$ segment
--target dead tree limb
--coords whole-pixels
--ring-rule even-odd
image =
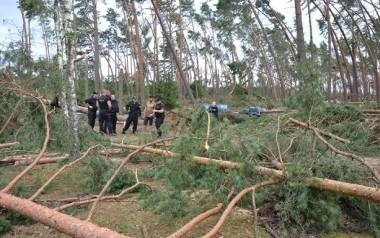
[[[123,190],[123,191],[116,195],[105,196],[100,198],[100,201],[109,200],[117,200],[121,199],[122,196],[129,192],[134,190],[135,189],[139,186],[143,185],[148,187],[151,188],[146,183],[140,182],[138,177],[137,170],[136,168],[135,175],[136,183],[130,187],[127,188]],[[92,198],[78,201],[77,201],[54,208],[58,211],[65,209],[76,206],[92,203],[96,201],[99,196],[99,195],[96,196]]]
[[[380,175],[378,171],[370,164],[363,158],[357,155],[350,153],[342,151],[338,149],[328,142],[325,138],[321,136],[321,134],[326,133],[316,128],[299,121],[296,120],[290,117],[289,121],[293,123],[301,126],[311,130],[328,148],[337,154],[353,159],[359,162],[363,165],[367,167],[375,178],[376,182],[380,184]],[[338,137],[334,135],[331,134],[330,137],[337,139]]]
[[[126,236],[118,233],[107,228],[100,227],[92,223],[58,212],[46,207],[40,205],[28,200],[19,198],[10,194],[4,192],[0,192],[0,206],[5,208],[11,211],[16,212],[38,222],[48,226],[66,234],[73,237],[92,238],[96,237],[99,238],[126,238]]]
[[[0,160],[0,166],[19,165],[28,165],[32,163],[33,163],[34,160],[32,159],[28,159],[16,158],[14,159]],[[37,164],[39,165],[44,164],[56,163],[61,160],[67,158],[67,155],[60,156],[50,157],[44,155],[38,162]]]
[[[28,200],[32,201],[39,196],[44,189],[61,173],[67,168],[72,166],[87,157],[88,154],[94,149],[101,146],[102,145],[96,145],[87,149],[87,151],[79,158],[63,166],[57,171],[31,196]]]
[[[221,202],[220,204],[219,204],[215,207],[197,216],[187,223],[174,233],[167,237],[170,238],[178,238],[182,237],[190,231],[197,225],[205,220],[211,216],[215,215],[216,214],[221,210],[222,206]]]
[[[314,177],[308,177],[303,179],[303,181],[306,185],[319,190],[333,192],[344,195],[356,197],[368,200],[373,202],[380,203],[380,188],[375,188],[357,184],[348,183],[340,181],[329,179]],[[198,164],[209,165],[213,165],[225,169],[238,169],[242,168],[243,164],[238,163],[229,161],[219,160],[207,158],[205,157],[195,156],[191,158],[188,158]],[[273,176],[281,180],[287,179],[285,175],[282,171],[268,168],[260,166],[255,166],[254,168],[258,174],[262,175]],[[170,151],[157,149],[147,147],[142,150],[144,152],[156,154],[165,157],[173,158],[178,155],[175,153]],[[123,145],[112,143],[113,147],[128,149],[135,149],[139,146],[131,145]]]
[[[94,212],[97,205],[97,204],[106,191],[117,176],[126,163],[128,161],[135,155],[137,154],[144,149],[144,147],[166,141],[174,139],[175,138],[166,138],[168,139],[163,139],[154,141],[138,147],[136,150],[131,153],[125,158],[122,160],[119,166],[115,171],[111,177],[106,183],[102,190],[92,205],[87,218],[87,221],[91,220],[91,216],[92,217]]]
[[[21,104],[23,100],[24,99],[20,98],[14,107],[11,114],[10,115],[7,120],[4,124],[2,128],[0,130],[0,134],[2,134],[5,129],[8,125],[14,116],[18,109],[18,108]]]
[[[39,153],[32,163],[28,166],[11,181],[2,191],[3,192],[9,192],[23,176],[24,176],[32,169],[37,165],[39,160],[41,159],[47,148],[48,143],[50,138],[50,127],[48,117],[48,111],[46,106],[41,97],[36,96],[24,90],[17,85],[16,84],[16,88],[12,88],[11,90],[13,90],[23,95],[25,95],[33,98],[37,100],[42,107],[44,112],[45,132],[45,138],[41,149]]]
[[[345,144],[349,144],[350,142],[349,140],[342,138],[329,132],[327,132],[320,130],[319,129],[312,126],[303,122],[297,120],[293,118],[289,118],[289,122],[307,129],[315,130],[317,131],[322,135],[332,138]]]
[[[233,198],[231,202],[230,202],[220,218],[216,225],[205,235],[201,238],[210,238],[215,236],[222,226],[231,212],[233,208],[240,199],[247,193],[256,191],[256,190],[265,186],[270,185],[277,183],[278,183],[278,181],[270,180],[268,181],[262,182],[256,185],[247,188],[243,190]]]
[[[21,144],[20,143],[16,141],[17,142],[11,142],[0,144],[0,149],[5,148],[11,147],[17,145]]]

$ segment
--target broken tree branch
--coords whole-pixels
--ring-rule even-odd
[[[15,141],[17,142],[12,142],[0,144],[0,150],[2,148],[6,148],[11,147],[17,145],[19,145],[19,142]]]
[[[23,100],[24,99],[20,98],[13,109],[12,112],[5,123],[4,124],[2,128],[0,130],[0,134],[2,134],[5,129],[6,128],[13,117],[18,109],[18,108],[21,104]]]
[[[222,226],[223,224],[226,220],[228,216],[231,212],[233,208],[240,199],[247,193],[256,191],[256,190],[265,186],[270,185],[277,183],[278,183],[278,181],[270,180],[268,181],[262,182],[256,185],[247,188],[243,190],[233,198],[231,202],[230,202],[220,218],[216,225],[205,235],[201,238],[210,238],[215,236]]]
[[[303,179],[303,181],[306,185],[319,190],[333,192],[344,195],[356,197],[364,199],[378,203],[380,203],[380,188],[375,188],[357,184],[348,183],[340,181],[315,177],[308,177]],[[243,164],[238,163],[229,161],[219,160],[202,157],[198,156],[195,156],[191,158],[188,158],[198,164],[209,165],[213,165],[225,169],[238,169],[242,168]],[[285,175],[282,171],[268,168],[260,166],[255,166],[254,168],[258,174],[263,175],[273,176],[281,180],[287,179]],[[175,153],[170,151],[157,149],[146,147],[142,151],[159,155],[165,157],[173,158],[178,155]],[[139,146],[131,145],[123,145],[112,143],[110,144],[114,147],[128,149],[135,149]]]
[[[350,143],[350,141],[346,139],[340,137],[329,132],[322,131],[317,128],[314,127],[310,125],[303,122],[297,120],[293,118],[289,118],[289,122],[307,129],[316,130],[322,135],[335,139],[343,143],[348,144]]]
[[[94,149],[102,145],[96,145],[91,147],[81,156],[81,157],[63,166],[55,173],[34,193],[28,200],[32,201],[39,196],[44,189],[61,173],[67,168],[72,166],[85,158],[86,158],[89,153]]]
[[[40,97],[34,95],[24,90],[17,85],[16,84],[16,88],[12,88],[12,91],[13,90],[24,95],[31,97],[37,100],[42,107],[44,112],[45,132],[45,138],[41,149],[39,153],[32,163],[28,166],[11,181],[2,191],[3,192],[9,192],[23,176],[25,176],[29,171],[35,167],[40,159],[41,159],[47,148],[48,143],[50,138],[50,127],[48,117],[48,113],[47,108],[43,101]]]
[[[166,138],[168,139],[163,139],[154,141],[138,147],[136,150],[131,153],[125,158],[122,160],[119,166],[103,188],[102,190],[92,205],[87,218],[87,221],[89,221],[93,215],[94,212],[98,202],[114,180],[120,172],[122,168],[123,168],[127,161],[129,161],[133,156],[137,154],[144,149],[144,147],[166,141],[174,139],[175,138]]]
[[[167,237],[170,238],[178,238],[182,237],[190,231],[197,225],[211,216],[212,216],[216,214],[221,210],[222,206],[221,202],[220,204],[219,204],[215,207],[197,216],[187,223],[174,233]]]
[[[150,188],[151,187],[147,184],[139,181],[138,175],[137,172],[137,168],[135,172],[136,183],[130,187],[127,188],[123,190],[123,191],[116,195],[105,196],[100,198],[100,201],[111,200],[117,200],[121,199],[122,196],[138,187],[138,186],[142,185],[146,186]],[[72,207],[86,204],[95,202],[99,196],[99,195],[96,196],[92,198],[73,202],[68,204],[63,205],[56,208],[54,209],[58,211]]]
[[[0,192],[0,205],[5,208],[12,211],[16,212],[27,217],[57,230],[66,234],[73,237],[90,238],[96,237],[99,238],[126,238],[126,236],[111,230],[107,228],[100,227],[92,223],[70,216],[40,205],[28,200],[19,198],[10,194],[4,192]]]
[[[209,146],[208,142],[210,133],[210,129],[211,121],[210,114],[211,113],[207,112],[208,123],[207,124],[207,131],[205,143],[205,148],[207,152],[209,150]]]

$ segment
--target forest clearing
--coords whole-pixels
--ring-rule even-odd
[[[221,238],[274,237],[380,237],[380,85],[379,60],[380,2],[315,0],[274,1],[228,0],[207,1],[197,0],[161,1],[107,0],[20,0],[15,3],[4,1],[4,7],[13,6],[21,15],[17,38],[0,45],[0,237],[132,237],[136,238],[215,237]],[[3,21],[0,32],[6,41],[2,28],[8,24],[8,33],[18,26]],[[43,50],[38,52],[38,38],[43,44]]]

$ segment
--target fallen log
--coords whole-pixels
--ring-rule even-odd
[[[380,203],[380,188],[375,188],[357,184],[348,183],[340,181],[329,179],[314,177],[307,177],[302,180],[306,185],[319,190],[324,191],[328,191],[333,192],[344,195],[356,197],[368,200],[373,202]],[[187,158],[199,164],[210,165],[214,165],[224,169],[238,169],[242,168],[243,164],[229,161],[212,159],[198,156],[195,156],[191,158]],[[263,175],[273,176],[281,180],[285,180],[286,176],[284,172],[279,170],[273,169],[268,168],[260,166],[255,166],[254,168],[258,174]],[[172,158],[179,155],[173,152],[165,150],[155,149],[150,147],[146,147],[141,150],[144,152],[151,153],[166,157]],[[124,145],[113,143],[110,144],[114,147],[121,148],[132,150],[139,148],[139,146],[133,145]]]
[[[343,143],[348,144],[351,142],[348,140],[335,135],[329,132],[327,132],[320,130],[319,129],[305,123],[297,120],[293,118],[289,118],[289,122],[290,122],[297,125],[307,129],[315,130],[319,132],[320,134],[337,140]]]
[[[363,113],[370,114],[380,114],[380,110],[378,109],[364,109],[360,111]]]
[[[0,160],[0,166],[19,165],[30,165],[35,160],[31,159],[11,159],[9,160]],[[67,158],[67,155],[63,156],[55,157],[43,157],[36,163],[39,165],[43,164],[56,163],[61,160]]]
[[[46,207],[40,205],[28,200],[19,198],[10,194],[0,192],[0,206],[4,208],[18,213],[38,222],[48,226],[68,235],[73,237],[90,238],[124,238],[128,237],[109,229],[98,226],[90,222],[84,221],[74,217],[67,215]]]
[[[222,204],[221,203],[216,206],[216,207],[209,210],[201,214],[194,218],[174,233],[167,237],[170,238],[178,238],[182,237],[187,233],[192,230],[195,226],[208,218],[216,214],[221,210],[222,206]]]
[[[15,141],[17,142],[12,142],[0,144],[0,150],[2,148],[6,148],[11,147],[17,145],[19,145],[19,142]]]

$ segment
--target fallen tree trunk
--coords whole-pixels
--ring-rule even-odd
[[[31,159],[11,159],[9,160],[0,160],[0,166],[19,165],[30,165],[35,160]],[[36,163],[39,165],[43,164],[56,163],[60,160],[67,158],[67,156],[60,156],[58,157],[43,157]]]
[[[344,195],[356,197],[364,199],[378,203],[380,203],[380,188],[375,188],[357,184],[348,183],[340,181],[322,178],[314,177],[303,178],[304,183],[309,186],[323,191],[328,191],[333,192]],[[205,157],[195,156],[190,159],[196,163],[201,164],[205,164],[214,165],[224,169],[238,169],[242,168],[243,164],[238,163],[229,161],[219,160],[207,158]],[[261,175],[266,175],[273,176],[281,180],[285,180],[286,176],[284,172],[279,170],[273,169],[268,168],[260,166],[254,166],[255,170]],[[141,150],[144,152],[156,154],[165,157],[174,157],[179,155],[175,153],[165,150],[155,149],[150,147],[146,147]],[[132,150],[139,148],[139,146],[133,145],[124,145],[113,143],[110,144],[114,147],[121,148]]]
[[[61,213],[27,200],[19,198],[15,196],[2,192],[0,192],[0,206],[12,211],[16,212],[38,222],[53,228],[68,235],[75,237],[92,238],[125,238],[126,236],[111,230],[107,228],[100,227],[92,223]]]
[[[343,143],[348,144],[350,143],[350,141],[346,139],[340,137],[328,132],[322,131],[314,127],[303,122],[297,120],[293,118],[289,118],[289,121],[292,123],[307,129],[315,130],[319,132],[320,134],[337,140]]]
[[[11,147],[17,145],[19,145],[19,142],[15,141],[17,142],[12,142],[0,144],[0,149],[3,148]]]
[[[194,218],[174,233],[167,237],[170,238],[178,238],[182,237],[190,231],[198,224],[210,217],[216,214],[221,210],[222,206],[222,204],[218,204],[216,207],[209,210],[201,214]]]
[[[360,111],[363,113],[372,114],[380,114],[380,110],[376,109],[364,109]]]

